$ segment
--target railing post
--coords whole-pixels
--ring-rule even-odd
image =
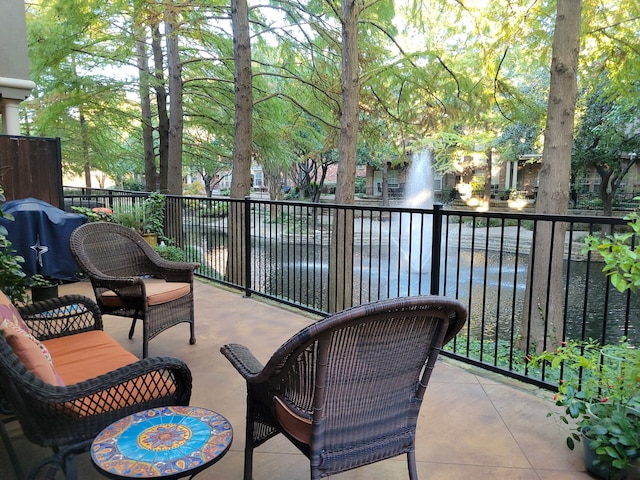
[[[245,297],[251,297],[251,233],[250,231],[251,223],[250,219],[251,207],[250,195],[244,198],[244,242],[245,260],[244,258],[245,266]]]
[[[442,204],[433,204],[432,239],[431,266],[430,293],[433,295],[439,295],[440,291],[440,274],[441,250],[442,220],[443,222],[442,208]]]

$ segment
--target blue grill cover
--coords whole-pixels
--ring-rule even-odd
[[[14,216],[14,222],[0,217],[0,223],[8,229],[8,238],[17,254],[24,257],[23,270],[28,276],[39,274],[51,279],[72,281],[79,280],[81,271],[72,256],[69,246],[70,235],[73,230],[87,221],[87,216],[65,212],[44,201],[32,198],[26,198],[7,202],[3,206],[3,211]]]

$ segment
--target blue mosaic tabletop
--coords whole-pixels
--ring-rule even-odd
[[[176,478],[194,474],[210,465],[222,457],[230,447],[233,435],[231,426],[227,419],[215,412],[203,408],[186,406],[173,406],[153,409],[133,414],[114,423],[102,431],[92,443],[91,456],[95,466],[104,473],[113,478]]]

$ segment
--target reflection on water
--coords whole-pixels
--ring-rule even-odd
[[[443,252],[440,276],[440,290],[443,294],[458,298],[468,305],[470,314],[466,332],[470,337],[485,340],[512,340],[517,337],[526,291],[528,256],[509,253],[489,252],[461,248]],[[615,342],[626,334],[631,341],[640,341],[640,303],[637,297],[619,293],[611,287],[601,270],[601,265],[577,261],[565,262],[565,310],[566,326],[569,338],[593,338],[605,343]],[[310,243],[263,242],[259,239],[253,239],[252,286],[255,290],[319,310],[326,310],[329,248]],[[430,275],[428,271],[412,272],[400,249],[392,241],[355,246],[354,254],[354,303],[359,304],[385,298],[430,293]],[[603,338],[603,331],[607,331],[607,337]],[[569,271],[569,282],[566,275]]]

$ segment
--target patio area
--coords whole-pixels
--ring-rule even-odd
[[[572,452],[565,447],[566,431],[554,417],[545,417],[552,404],[551,393],[440,356],[427,391],[418,423],[416,456],[420,478],[426,480],[583,480],[591,478],[584,470],[581,446]],[[195,287],[196,345],[188,345],[188,324],[178,325],[152,340],[149,347],[150,356],[174,356],[187,362],[193,374],[192,405],[205,407],[223,414],[233,425],[235,437],[229,453],[216,464],[199,474],[196,479],[242,479],[245,415],[245,383],[218,350],[224,343],[241,343],[247,345],[261,361],[265,362],[282,343],[304,326],[314,321],[313,317],[257,298],[244,298],[240,292],[198,281]],[[295,480],[309,478],[308,461],[285,438],[276,437],[257,449],[254,456],[254,480],[280,479]],[[343,480],[408,478],[406,457],[402,456],[335,476]],[[49,451],[27,442],[15,421],[6,426],[25,474],[40,459],[49,455]],[[127,319],[104,316],[104,329],[136,355],[141,356],[141,328],[130,341],[127,336],[130,324]],[[103,479],[92,467],[88,453],[78,458],[80,480]],[[61,286],[59,294],[78,293],[94,298],[88,281]],[[3,446],[0,450],[0,479],[16,479]]]

